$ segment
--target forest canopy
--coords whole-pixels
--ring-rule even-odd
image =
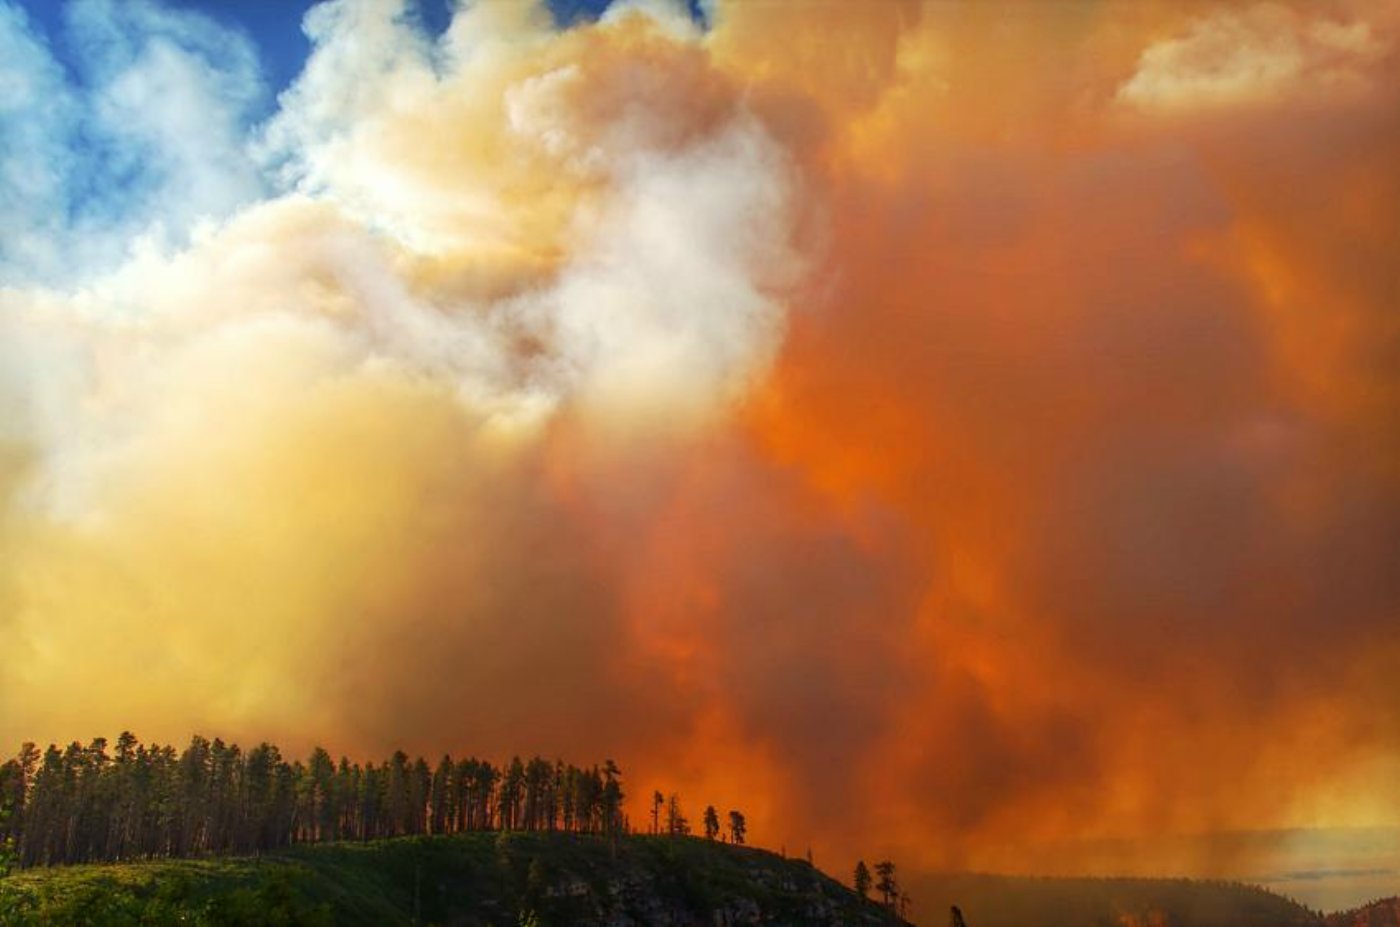
[[[316,747],[305,761],[286,758],[275,745],[263,742],[245,751],[236,744],[195,735],[181,752],[171,745],[145,744],[126,731],[111,746],[105,738],[40,751],[33,743],[24,743],[16,757],[0,764],[0,839],[21,866],[260,852],[294,844],[478,831],[557,831],[614,837],[632,830],[623,808],[622,772],[611,759],[585,767],[537,756],[497,765],[486,759],[444,756],[434,764],[398,751],[381,762],[355,763]],[[669,797],[665,833],[688,833],[676,794]],[[731,810],[729,833],[707,830],[706,836],[744,842],[744,816]]]

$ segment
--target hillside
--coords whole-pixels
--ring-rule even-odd
[[[1400,897],[1391,897],[1375,901],[1355,909],[1328,915],[1326,919],[1326,927],[1400,927]]]
[[[949,874],[932,876],[910,876],[906,880],[922,922],[937,927],[945,922],[938,914],[956,903],[965,915],[969,927],[1323,927],[1321,918],[1303,906],[1258,887],[1239,883],[1176,879],[1126,878],[1045,878],[990,875]]]
[[[576,925],[583,927],[677,927],[760,924],[823,927],[902,924],[803,861],[785,859],[766,851],[693,838],[632,836],[618,841],[615,850],[605,838],[562,834],[473,834],[295,847],[260,857],[173,860],[26,870],[0,880],[0,925],[61,925],[65,927],[180,924],[376,925],[434,924],[473,927]]]

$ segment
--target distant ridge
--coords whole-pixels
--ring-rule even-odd
[[[1324,927],[1323,916],[1299,903],[1255,885],[1238,882],[1164,878],[1117,878],[1045,877],[950,873],[941,875],[907,875],[905,881],[916,903],[919,923],[933,927],[947,923],[949,907],[958,905],[969,927]],[[1343,927],[1329,923],[1325,927]]]
[[[1328,915],[1325,919],[1326,927],[1400,927],[1400,897],[1394,896],[1374,901],[1354,909]]]

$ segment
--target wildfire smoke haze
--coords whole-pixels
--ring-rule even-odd
[[[66,740],[139,724],[143,738],[180,739],[194,729],[368,756],[394,749],[616,757],[637,796],[663,781],[699,802],[746,809],[754,837],[840,859],[883,851],[912,868],[1075,869],[1055,847],[1239,830],[1400,825],[1400,8],[1395,2],[1214,4],[712,3],[699,18],[666,2],[615,3],[600,19],[563,27],[530,3],[463,3],[439,33],[396,0],[329,0],[307,14],[311,57],[273,107],[250,42],[209,17],[146,2],[73,0],[64,27],[86,70],[74,80],[18,5],[0,2],[0,739]],[[1223,867],[1232,860],[1153,860],[1153,866]]]

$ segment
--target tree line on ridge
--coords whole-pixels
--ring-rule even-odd
[[[622,772],[612,760],[586,768],[537,757],[497,766],[484,759],[443,757],[434,765],[399,751],[380,764],[336,760],[318,746],[306,761],[286,759],[276,746],[265,742],[245,751],[237,745],[195,736],[182,752],[169,745],[146,744],[124,731],[110,750],[106,738],[39,751],[33,743],[24,744],[16,757],[0,764],[0,874],[7,856],[22,867],[187,856],[258,853],[295,844],[476,831],[555,831],[616,837],[633,831],[623,808]],[[656,794],[653,801],[652,832],[679,835],[691,833],[677,796]],[[723,835],[713,805],[704,812],[705,836],[743,844],[747,825],[741,812],[728,812],[729,832]]]

